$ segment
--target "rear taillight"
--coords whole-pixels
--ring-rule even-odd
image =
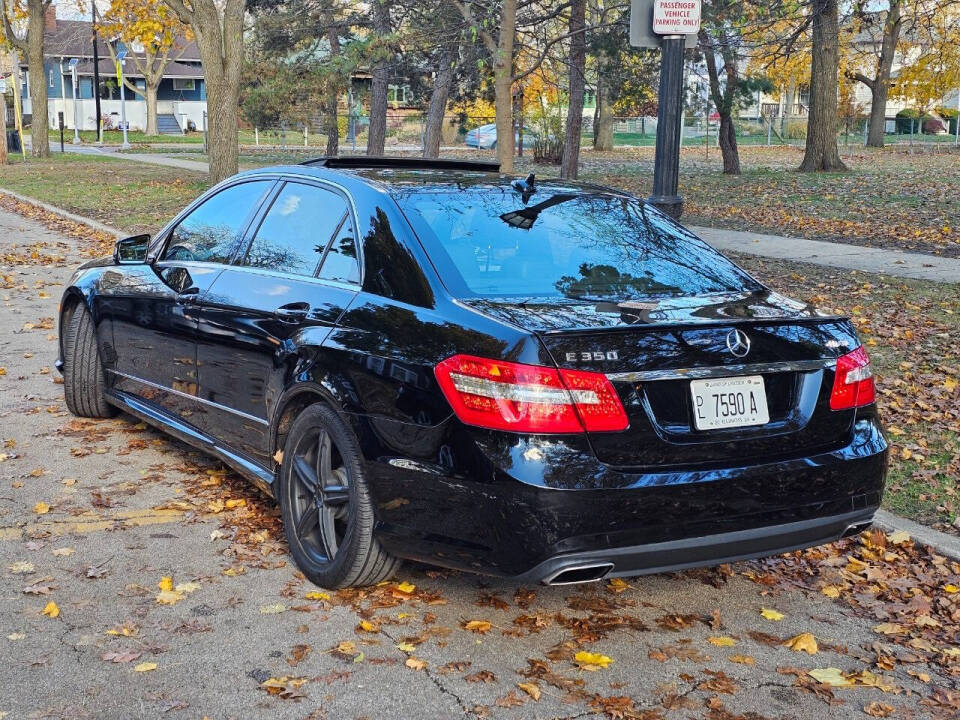
[[[837,359],[835,377],[830,400],[830,406],[832,410],[841,410],[859,407],[874,403],[876,399],[875,385],[868,354],[862,346],[855,350]]]
[[[614,388],[606,376],[600,373],[569,370],[500,361],[458,354],[443,361],[434,369],[440,387],[459,419],[468,424],[486,428],[523,433],[581,433],[585,431],[616,431],[625,429],[628,425],[626,414]]]

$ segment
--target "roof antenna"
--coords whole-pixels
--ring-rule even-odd
[[[511,187],[520,192],[524,203],[528,202],[531,196],[536,192],[535,183],[535,173],[531,172],[525,179],[526,180],[514,179],[511,183]]]

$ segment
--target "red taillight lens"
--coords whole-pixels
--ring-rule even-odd
[[[628,420],[616,392],[607,377],[600,373],[566,370],[494,360],[458,354],[443,361],[434,370],[442,391],[458,417],[467,424],[493,429],[524,433],[580,433],[586,431],[614,431],[626,429]]]
[[[861,346],[855,350],[838,358],[836,367],[835,378],[830,400],[830,406],[832,410],[839,410],[855,408],[875,403],[876,398],[876,391],[869,357],[865,349]]]

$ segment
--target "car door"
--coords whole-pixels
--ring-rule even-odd
[[[115,389],[137,395],[166,411],[195,424],[195,416],[203,410],[197,404],[196,339],[197,314],[196,304],[241,246],[245,228],[276,181],[271,179],[235,183],[206,198],[182,217],[160,240],[162,246],[156,260],[137,268],[126,276],[113,301],[113,335],[117,356]]]
[[[254,222],[245,254],[222,272],[199,302],[198,346],[199,396],[210,410],[204,419],[203,431],[265,466],[269,466],[269,421],[283,391],[316,360],[313,354],[357,293],[360,279],[354,216],[346,195],[332,186],[306,181],[288,181],[274,193],[260,217]]]

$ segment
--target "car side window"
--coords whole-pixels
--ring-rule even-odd
[[[297,183],[287,183],[273,202],[256,233],[242,265],[307,276],[314,276],[332,235],[336,232],[347,207],[346,201],[340,195],[317,186]]]
[[[247,219],[273,185],[274,180],[246,182],[230,186],[210,197],[183,219],[173,230],[163,254],[162,260],[170,260],[229,263],[239,248]]]
[[[341,223],[320,268],[320,277],[326,279],[349,283],[360,283],[360,272],[357,248],[356,235],[350,213],[346,212],[343,216]]]

